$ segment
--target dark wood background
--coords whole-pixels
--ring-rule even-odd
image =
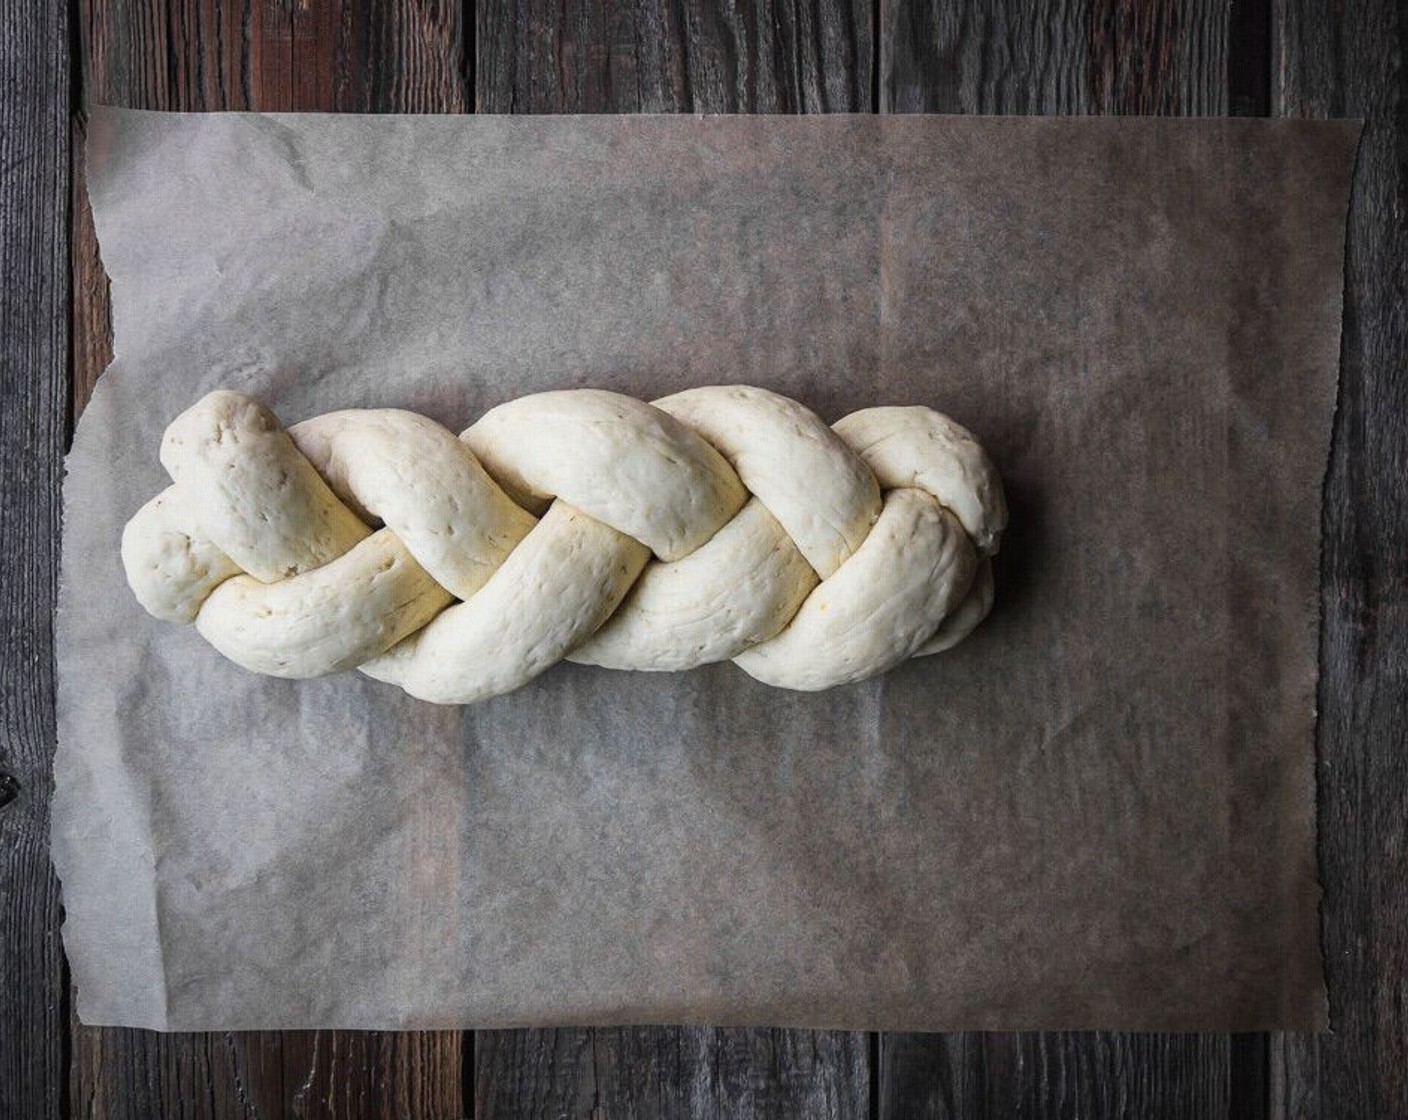
[[[0,0],[0,625],[0,1117],[651,1117],[1408,1117],[1408,513],[1403,502],[1408,454],[1408,71],[1408,7],[1390,0],[645,0]],[[47,802],[54,733],[51,623],[57,572],[60,452],[108,355],[108,300],[83,189],[84,106],[99,101],[140,108],[456,112],[796,112],[1109,113],[1365,117],[1367,123],[1350,214],[1341,390],[1326,494],[1319,761],[1324,943],[1335,1029],[1332,1035],[884,1034],[729,1029],[587,1029],[417,1034],[318,1032],[163,1035],[77,1024],[59,939],[60,897],[47,857]]]

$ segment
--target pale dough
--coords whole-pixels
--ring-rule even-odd
[[[862,544],[881,513],[881,495],[875,476],[838,435],[798,402],[765,390],[740,386],[695,388],[651,403],[678,419],[722,453],[754,500],[712,539],[681,560],[649,566],[623,604],[600,631],[568,657],[572,660],[619,669],[679,670],[729,658],[778,634],[819,579],[831,575]]]
[[[564,658],[615,668],[674,670],[729,658],[764,683],[809,691],[861,680],[959,642],[986,617],[995,596],[991,564],[1008,516],[997,471],[971,434],[931,408],[891,407],[862,410],[830,427],[799,403],[765,389],[735,386],[692,389],[649,404],[603,390],[562,390],[523,397],[492,409],[458,437],[426,418],[397,410],[342,411],[306,420],[285,431],[261,402],[231,390],[211,393],[170,423],[160,456],[174,484],[136,512],[122,536],[122,559],[135,595],[158,618],[193,623],[218,650],[249,670],[306,678],[353,667],[433,702],[469,703],[515,689]]]

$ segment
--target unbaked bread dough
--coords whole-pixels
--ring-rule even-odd
[[[650,403],[603,390],[562,390],[526,396],[493,408],[459,437],[423,416],[396,410],[341,410],[283,429],[271,411],[248,394],[213,391],[173,421],[164,435],[160,459],[174,483],[135,513],[122,534],[122,561],[139,603],[159,619],[192,623],[216,649],[248,670],[302,679],[355,667],[429,701],[466,704],[517,688],[563,658],[617,669],[678,670],[729,659],[766,684],[806,691],[827,688],[881,674],[906,659],[952,648],[982,621],[994,601],[991,562],[1008,518],[1000,478],[974,437],[948,417],[922,406],[861,409],[829,427],[798,402],[761,388],[734,386],[691,389]]]

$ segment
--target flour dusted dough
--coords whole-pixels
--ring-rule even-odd
[[[564,658],[615,668],[673,670],[729,659],[766,684],[811,691],[865,679],[912,657],[949,649],[980,623],[994,601],[991,562],[1008,517],[998,473],[970,433],[931,408],[891,407],[862,410],[829,427],[798,402],[760,388],[696,388],[649,404],[603,390],[564,390],[527,396],[493,408],[458,438],[425,417],[396,410],[335,411],[284,429],[260,401],[228,390],[210,394],[171,422],[160,455],[174,483],[135,514],[123,534],[122,558],[134,595],[158,618],[192,623],[221,653],[250,670],[288,677],[309,677],[354,667],[431,702],[469,703],[515,689]]]

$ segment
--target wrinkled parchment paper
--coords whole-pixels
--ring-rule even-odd
[[[116,356],[78,427],[65,490],[55,851],[67,908],[66,937],[83,1021],[174,1029],[685,1022],[891,1028],[1302,1028],[1323,1025],[1312,801],[1320,498],[1336,378],[1344,217],[1356,127],[1342,123],[918,118],[415,118],[100,113],[93,119],[89,184],[113,296]],[[156,457],[164,424],[208,389],[229,385],[262,394],[287,422],[343,406],[407,406],[458,429],[495,403],[548,386],[599,385],[645,397],[731,381],[777,388],[832,419],[867,404],[921,402],[945,409],[981,436],[1005,474],[1013,512],[994,616],[959,650],[820,696],[770,690],[728,665],[672,676],[561,666],[520,692],[468,709],[432,707],[354,673],[307,683],[262,679],[223,661],[190,629],[149,620],[126,590],[117,553],[123,521],[166,482]]]

